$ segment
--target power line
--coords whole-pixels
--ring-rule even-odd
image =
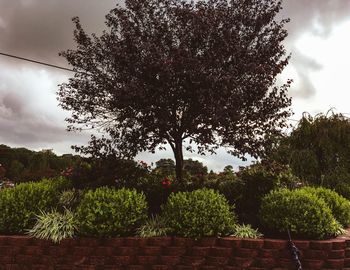
[[[5,53],[1,52],[0,51],[0,55],[12,58],[19,60],[25,61],[29,62],[46,66],[67,71],[81,73],[72,69],[67,68],[55,65],[43,62],[31,59],[18,56]]]

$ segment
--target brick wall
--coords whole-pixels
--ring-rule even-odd
[[[108,239],[88,238],[81,238],[66,240],[57,245],[50,242],[21,236],[0,236],[0,270],[71,270],[75,269],[98,270],[139,270],[143,269],[166,270],[209,269],[246,270],[262,270],[266,269],[280,270],[295,269],[287,241],[283,240],[262,239],[254,240],[245,240],[233,238],[207,238],[197,241],[190,239],[174,237],[152,238],[112,238]],[[322,241],[295,241],[296,246],[300,249],[303,269],[337,269],[350,270],[350,240],[341,239]]]

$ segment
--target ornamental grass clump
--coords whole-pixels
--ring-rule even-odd
[[[163,208],[163,214],[166,220],[166,224],[172,234],[180,236],[198,238],[205,236],[221,236],[230,234],[232,232],[236,219],[232,206],[230,206],[224,196],[213,190],[209,189],[201,189],[191,192],[180,192],[171,194],[167,202]]]
[[[169,228],[167,228],[166,222],[164,218],[162,216],[158,215],[154,216],[152,215],[146,222],[137,229],[137,235],[141,237],[155,237],[166,236],[169,232]]]
[[[61,213],[55,210],[50,212],[41,211],[41,213],[37,215],[37,219],[36,223],[32,229],[28,230],[28,234],[33,237],[41,239],[50,240],[54,242],[54,243],[58,243],[64,239],[68,238],[72,238],[77,230],[77,227],[74,214],[71,210],[65,209],[63,213]]]
[[[289,229],[291,233],[298,237],[318,239],[323,239],[335,236],[342,231],[342,227],[337,220],[333,217],[332,212],[324,200],[311,193],[304,189],[300,189],[291,191],[286,189],[281,189],[272,191],[263,198],[260,213],[260,217],[262,224],[272,231],[287,234],[287,230]]]
[[[79,205],[76,210],[78,225],[80,233],[84,235],[100,236],[105,237],[130,235],[135,233],[137,228],[147,219],[147,213],[148,209],[146,200],[144,194],[136,191],[123,188],[118,190],[111,188],[103,187],[95,190],[91,190],[85,193]]]

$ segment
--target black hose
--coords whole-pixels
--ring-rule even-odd
[[[293,258],[294,263],[295,261],[296,269],[298,270],[302,270],[302,266],[300,261],[299,258],[300,252],[293,242],[292,241],[289,229],[287,229],[289,240],[289,247],[291,251]]]

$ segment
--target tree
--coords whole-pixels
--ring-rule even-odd
[[[98,138],[93,136],[89,146],[76,148],[84,153],[113,154],[132,159],[139,151],[155,151],[158,147],[163,150],[167,143],[173,150],[176,162],[176,174],[179,181],[183,178],[183,150],[195,151],[191,146],[195,142],[199,154],[214,153],[218,147],[226,147],[228,152],[243,159],[246,153],[256,157],[263,155],[268,135],[278,133],[285,125],[285,120],[289,115],[290,98],[286,96],[291,80],[280,86],[276,85],[276,77],[290,61],[282,43],[287,35],[284,26],[288,19],[276,21],[275,17],[282,7],[280,1],[274,0],[249,1],[233,0],[186,1],[164,0],[125,0],[125,8],[117,5],[106,17],[107,30],[100,36],[86,34],[78,18],[74,18],[76,29],[74,33],[77,48],[60,53],[74,67],[75,75],[59,87],[58,96],[61,107],[72,112],[67,130],[80,130],[84,128],[94,128],[104,132],[104,137]],[[184,148],[184,140],[190,145]]]
[[[294,174],[302,179],[314,184],[328,186],[336,189],[338,185],[344,183],[350,184],[350,119],[341,114],[337,114],[333,113],[328,116],[323,114],[319,114],[314,117],[304,114],[296,128],[287,136],[278,143],[275,148],[271,150],[270,159],[290,166]]]

